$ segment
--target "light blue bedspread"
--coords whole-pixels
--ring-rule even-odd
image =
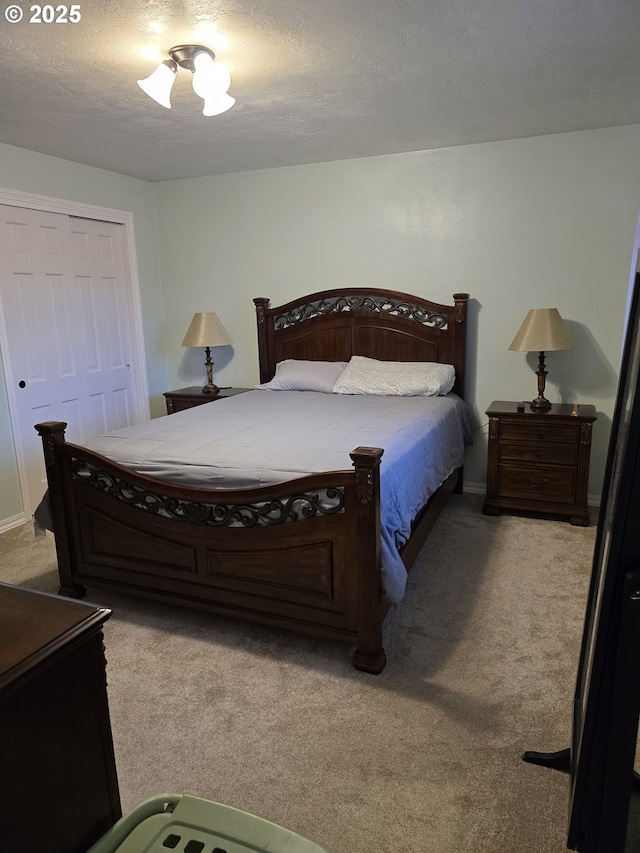
[[[255,390],[93,438],[87,446],[120,464],[150,476],[179,483],[210,488],[246,488],[286,481],[313,472],[352,469],[349,453],[359,446],[384,448],[381,464],[381,514],[383,587],[388,598],[396,603],[404,596],[407,574],[397,549],[409,538],[412,520],[438,486],[462,463],[465,444],[470,443],[465,404],[454,393],[443,397],[391,397]]]

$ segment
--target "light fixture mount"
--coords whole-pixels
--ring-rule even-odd
[[[199,45],[188,44],[186,45],[178,45],[171,48],[168,52],[172,59],[181,67],[194,72],[195,70],[195,64],[194,62],[196,54],[204,52],[208,54],[215,61],[215,55],[213,51],[207,47]]]

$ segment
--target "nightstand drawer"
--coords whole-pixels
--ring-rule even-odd
[[[174,397],[172,401],[172,413],[178,412],[211,402],[211,398],[207,395],[203,395],[199,398],[184,398]]]
[[[540,466],[532,467],[520,466],[520,467],[501,465],[499,473],[499,497],[522,499],[529,501],[539,501],[547,503],[570,504],[575,502],[576,471],[571,469],[546,469]]]
[[[571,444],[547,443],[532,444],[501,442],[499,446],[498,457],[501,462],[528,462],[557,464],[575,466],[578,456],[578,446],[575,442]]]
[[[219,389],[217,394],[202,393],[202,386],[192,386],[190,387],[167,392],[163,394],[166,400],[166,404],[167,414],[171,414],[195,407],[214,402],[234,396],[243,393],[250,389],[228,387]]]
[[[575,427],[571,425],[559,425],[547,422],[531,423],[516,423],[512,421],[502,421],[500,425],[500,439],[506,441],[527,441],[544,442],[571,443],[576,441],[578,423]]]

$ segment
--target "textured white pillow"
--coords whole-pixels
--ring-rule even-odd
[[[274,378],[266,383],[254,387],[260,390],[293,391],[314,391],[326,393],[331,393],[335,383],[346,367],[347,362],[333,362],[287,359],[277,364]]]
[[[429,362],[387,362],[360,356],[353,356],[334,386],[333,393],[348,394],[417,396],[434,396],[448,394],[451,390],[455,380],[455,371],[452,365]]]

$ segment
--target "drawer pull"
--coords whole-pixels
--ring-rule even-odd
[[[528,478],[522,478],[522,482],[526,485],[532,488],[542,488],[550,484],[550,479],[546,478],[539,482],[534,482]]]
[[[536,449],[533,454],[536,459],[540,459],[542,456],[542,454],[540,450],[538,449]]]
[[[537,427],[534,431],[535,435],[538,439],[543,439],[544,437],[544,433],[542,429]]]

